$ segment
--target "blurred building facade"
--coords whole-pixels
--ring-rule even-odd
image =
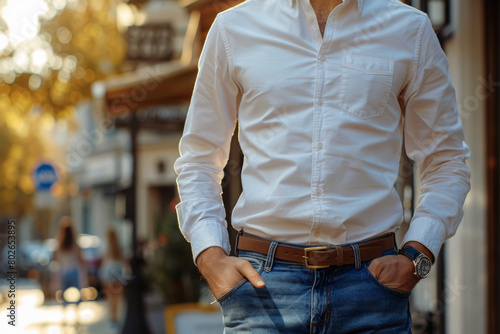
[[[499,312],[499,279],[498,272],[500,264],[499,249],[500,235],[498,227],[499,199],[498,165],[500,136],[498,114],[500,110],[500,78],[498,65],[500,58],[499,46],[500,42],[500,8],[498,2],[489,0],[473,2],[461,0],[454,0],[452,13],[456,31],[445,47],[450,59],[450,73],[456,85],[459,107],[466,134],[466,139],[472,150],[472,156],[468,163],[472,171],[472,189],[464,207],[465,214],[463,222],[457,234],[448,244],[446,255],[447,260],[446,273],[450,287],[453,283],[456,288],[450,290],[451,296],[444,296],[450,300],[447,306],[446,328],[448,333],[469,333],[473,332],[492,333],[500,333]]]
[[[488,112],[486,103],[487,97],[483,95],[485,79],[489,76],[485,66],[487,47],[484,42],[485,30],[489,29],[485,24],[485,3],[460,0],[440,1],[443,6],[448,6],[450,24],[444,36],[443,47],[450,61],[450,74],[456,89],[458,105],[466,136],[466,141],[471,148],[472,154],[468,164],[472,171],[472,187],[464,208],[465,215],[457,234],[445,244],[443,252],[441,276],[437,274],[435,269],[431,279],[420,284],[413,294],[416,308],[427,312],[427,327],[431,323],[432,332],[441,333],[494,333],[498,331],[487,326],[494,316],[486,307],[491,291],[488,291],[488,274],[487,265],[488,255],[487,232],[487,184],[486,171],[487,159],[485,149],[487,139],[485,135],[486,117]]]
[[[104,94],[114,92],[120,105],[129,107],[136,112],[140,108],[140,118],[148,122],[137,138],[139,145],[139,170],[143,171],[139,176],[137,194],[140,221],[149,222],[139,226],[139,237],[143,240],[150,238],[153,230],[151,221],[155,211],[147,208],[158,202],[157,197],[161,197],[166,190],[173,195],[175,180],[172,168],[174,158],[168,156],[177,156],[177,144],[180,137],[180,127],[175,131],[167,131],[157,124],[172,114],[177,118],[185,116],[185,108],[181,105],[164,105],[157,94],[150,94],[152,90],[159,88],[162,79],[157,77],[169,60],[179,58],[181,54],[188,18],[184,9],[175,2],[169,1],[151,1],[138,8],[118,1],[116,8],[118,25],[130,42],[125,67],[130,67],[130,72],[106,82],[96,82],[92,89],[94,101],[80,105],[77,114],[80,136],[72,145],[68,152],[76,162],[71,169],[71,176],[78,184],[80,190],[77,195],[71,198],[70,209],[80,232],[94,234],[103,237],[107,228],[112,225],[119,233],[121,246],[130,254],[131,242],[131,227],[127,216],[130,204],[127,200],[132,180],[133,165],[131,150],[131,140],[127,126],[130,108],[116,117],[107,113]],[[147,109],[134,107],[136,102],[140,103],[152,97],[156,96],[154,107]],[[128,100],[122,99],[123,87],[134,89]],[[132,32],[127,31],[129,25],[137,29]],[[144,84],[142,90],[137,88],[139,84]],[[154,49],[154,43],[159,47]]]

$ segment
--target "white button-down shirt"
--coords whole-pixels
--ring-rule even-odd
[[[408,156],[417,162],[422,182],[421,196],[403,243],[412,240],[425,244],[436,256],[444,240],[455,233],[463,214],[462,207],[469,188],[470,171],[464,162],[469,155],[457,109],[455,94],[447,71],[448,63],[426,15],[395,0],[346,0],[330,13],[322,38],[315,13],[308,0],[248,0],[242,4],[218,15],[208,35],[200,61],[200,67],[180,147],[181,156],[175,163],[181,200],[177,208],[181,229],[192,245],[194,257],[209,246],[219,246],[230,252],[220,184],[228,157],[231,136],[238,120],[240,143],[244,157],[241,176],[243,191],[233,211],[232,223],[235,228],[264,237],[298,244],[341,244],[361,240],[397,230],[402,222],[402,205],[394,186],[399,177],[398,169],[403,141]]]

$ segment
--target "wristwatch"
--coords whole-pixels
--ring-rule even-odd
[[[425,255],[414,248],[410,246],[405,246],[397,253],[403,255],[409,258],[414,264],[415,272],[414,270],[414,275],[419,278],[426,278],[429,274],[431,269],[432,263],[430,259]]]

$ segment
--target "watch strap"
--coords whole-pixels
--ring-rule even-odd
[[[413,261],[415,261],[419,256],[423,254],[413,247],[409,246],[404,246],[398,253],[406,256],[409,258]]]

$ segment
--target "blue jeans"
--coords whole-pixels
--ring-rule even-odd
[[[74,288],[80,289],[79,275],[79,271],[77,267],[76,267],[69,270],[64,271],[61,275],[61,285],[63,293],[69,288],[72,287],[76,287]],[[66,301],[63,297],[64,301],[64,305],[66,305],[70,302]]]
[[[411,319],[409,305],[409,293],[404,293],[393,290],[381,284],[367,269],[371,261],[363,262],[357,270],[354,265],[346,265],[342,267],[331,267],[324,269],[308,269],[304,265],[275,260],[273,246],[267,256],[252,252],[240,251],[239,256],[249,261],[261,275],[266,284],[264,288],[256,289],[245,279],[230,291],[218,299],[222,309],[226,334],[239,333],[265,334],[274,333],[377,333],[404,334],[411,333]],[[395,254],[395,250],[389,250],[382,255]]]

